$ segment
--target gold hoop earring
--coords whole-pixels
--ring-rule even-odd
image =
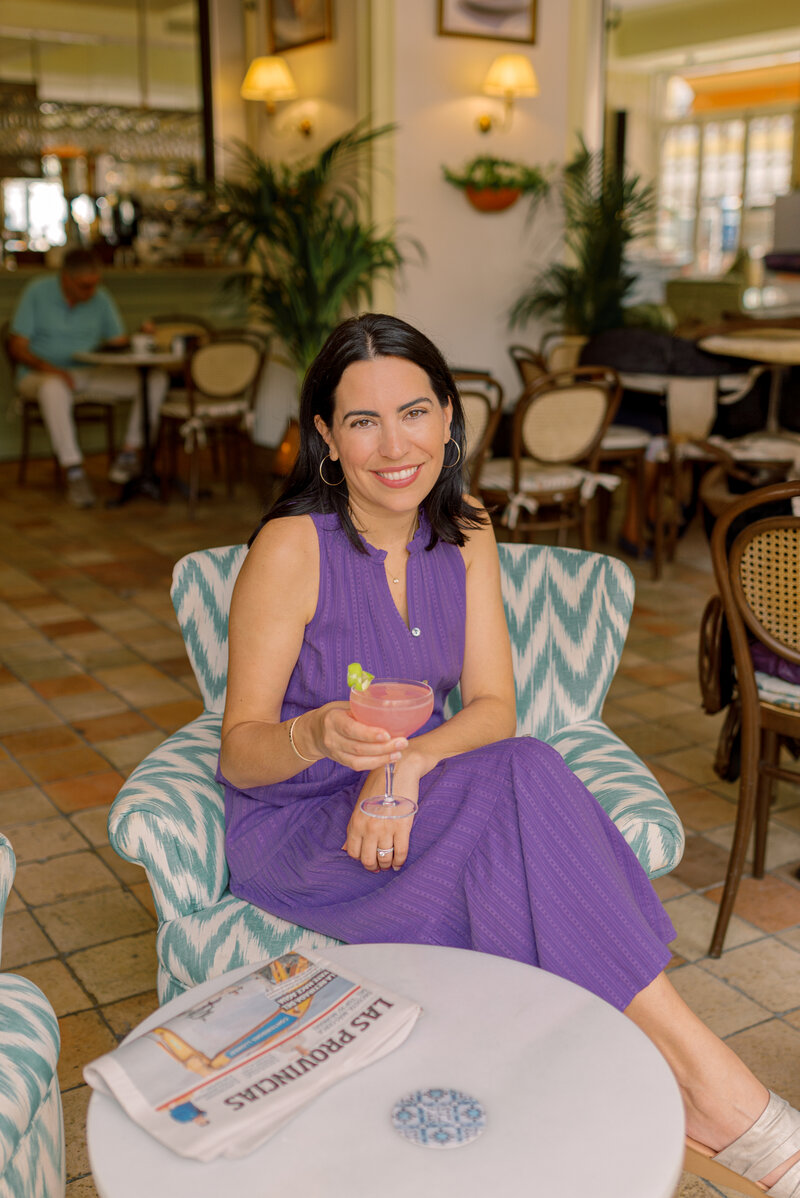
[[[345,481],[344,476],[336,483],[331,483],[324,477],[323,468],[324,462],[329,459],[332,460],[329,453],[320,461],[319,468],[319,474],[324,484],[330,487],[336,487],[341,485]]]
[[[457,455],[454,462],[447,464],[443,462],[442,469],[452,469],[459,465],[461,458],[461,447],[459,443],[452,441],[456,445]]]

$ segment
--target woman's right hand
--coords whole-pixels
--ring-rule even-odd
[[[371,771],[399,759],[402,751],[409,746],[405,737],[392,737],[383,729],[364,724],[352,717],[348,701],[333,701],[303,716],[295,724],[295,739],[299,728],[302,747],[310,742],[316,756],[326,756],[356,772]]]

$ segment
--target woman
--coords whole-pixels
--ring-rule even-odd
[[[684,1094],[688,1134],[704,1151],[760,1182],[776,1198],[800,1198],[800,1115],[763,1087],[741,1061],[690,1012],[663,974],[674,930],[635,856],[599,805],[550,747],[529,738],[515,739],[515,702],[510,650],[500,591],[497,550],[486,513],[462,489],[464,421],[456,387],[442,356],[424,335],[394,317],[367,315],[348,320],[333,333],[307,374],[301,396],[301,449],[296,469],[256,537],[238,579],[231,608],[229,675],[219,775],[226,789],[226,838],[232,892],[280,916],[347,941],[409,941],[473,948],[533,963],[581,984],[627,1013],[661,1048]],[[346,673],[351,660],[375,674],[428,680],[436,693],[433,715],[410,742],[358,722],[348,712]],[[376,820],[359,811],[359,799],[383,791],[383,766],[396,762],[395,791],[420,802],[414,819]],[[464,709],[444,722],[443,699],[459,679]]]

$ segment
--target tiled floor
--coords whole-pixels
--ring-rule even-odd
[[[244,540],[257,521],[259,503],[251,493],[231,504],[219,497],[201,504],[198,522],[191,524],[179,499],[164,507],[140,498],[125,509],[78,512],[57,501],[48,464],[35,464],[28,486],[18,489],[11,464],[0,465],[0,793],[0,827],[15,847],[19,869],[4,921],[3,968],[25,974],[43,987],[60,1017],[62,1040],[60,1070],[67,1138],[68,1196],[78,1198],[95,1195],[83,1136],[88,1092],[82,1081],[82,1065],[111,1046],[155,1006],[155,925],[149,889],[141,871],[117,858],[105,839],[107,809],[123,778],[152,747],[201,709],[167,594],[172,563],[190,549]],[[637,566],[637,604],[623,660],[606,706],[607,721],[649,762],[685,821],[689,841],[683,863],[657,886],[677,929],[672,979],[697,1012],[745,1058],[767,1083],[800,1106],[800,886],[794,874],[800,862],[800,790],[781,786],[769,837],[767,878],[744,881],[721,960],[706,957],[735,816],[736,786],[720,782],[710,767],[721,718],[701,713],[696,680],[696,642],[700,613],[712,586],[707,546],[695,525],[659,584],[651,580],[649,566]],[[704,1198],[715,1190],[694,1178],[683,1179],[681,1198]],[[91,467],[102,490],[101,461]]]

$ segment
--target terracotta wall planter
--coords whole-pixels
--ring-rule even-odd
[[[495,212],[504,210],[516,203],[522,192],[519,188],[486,188],[480,189],[467,186],[465,190],[465,195],[474,208],[483,212]]]

